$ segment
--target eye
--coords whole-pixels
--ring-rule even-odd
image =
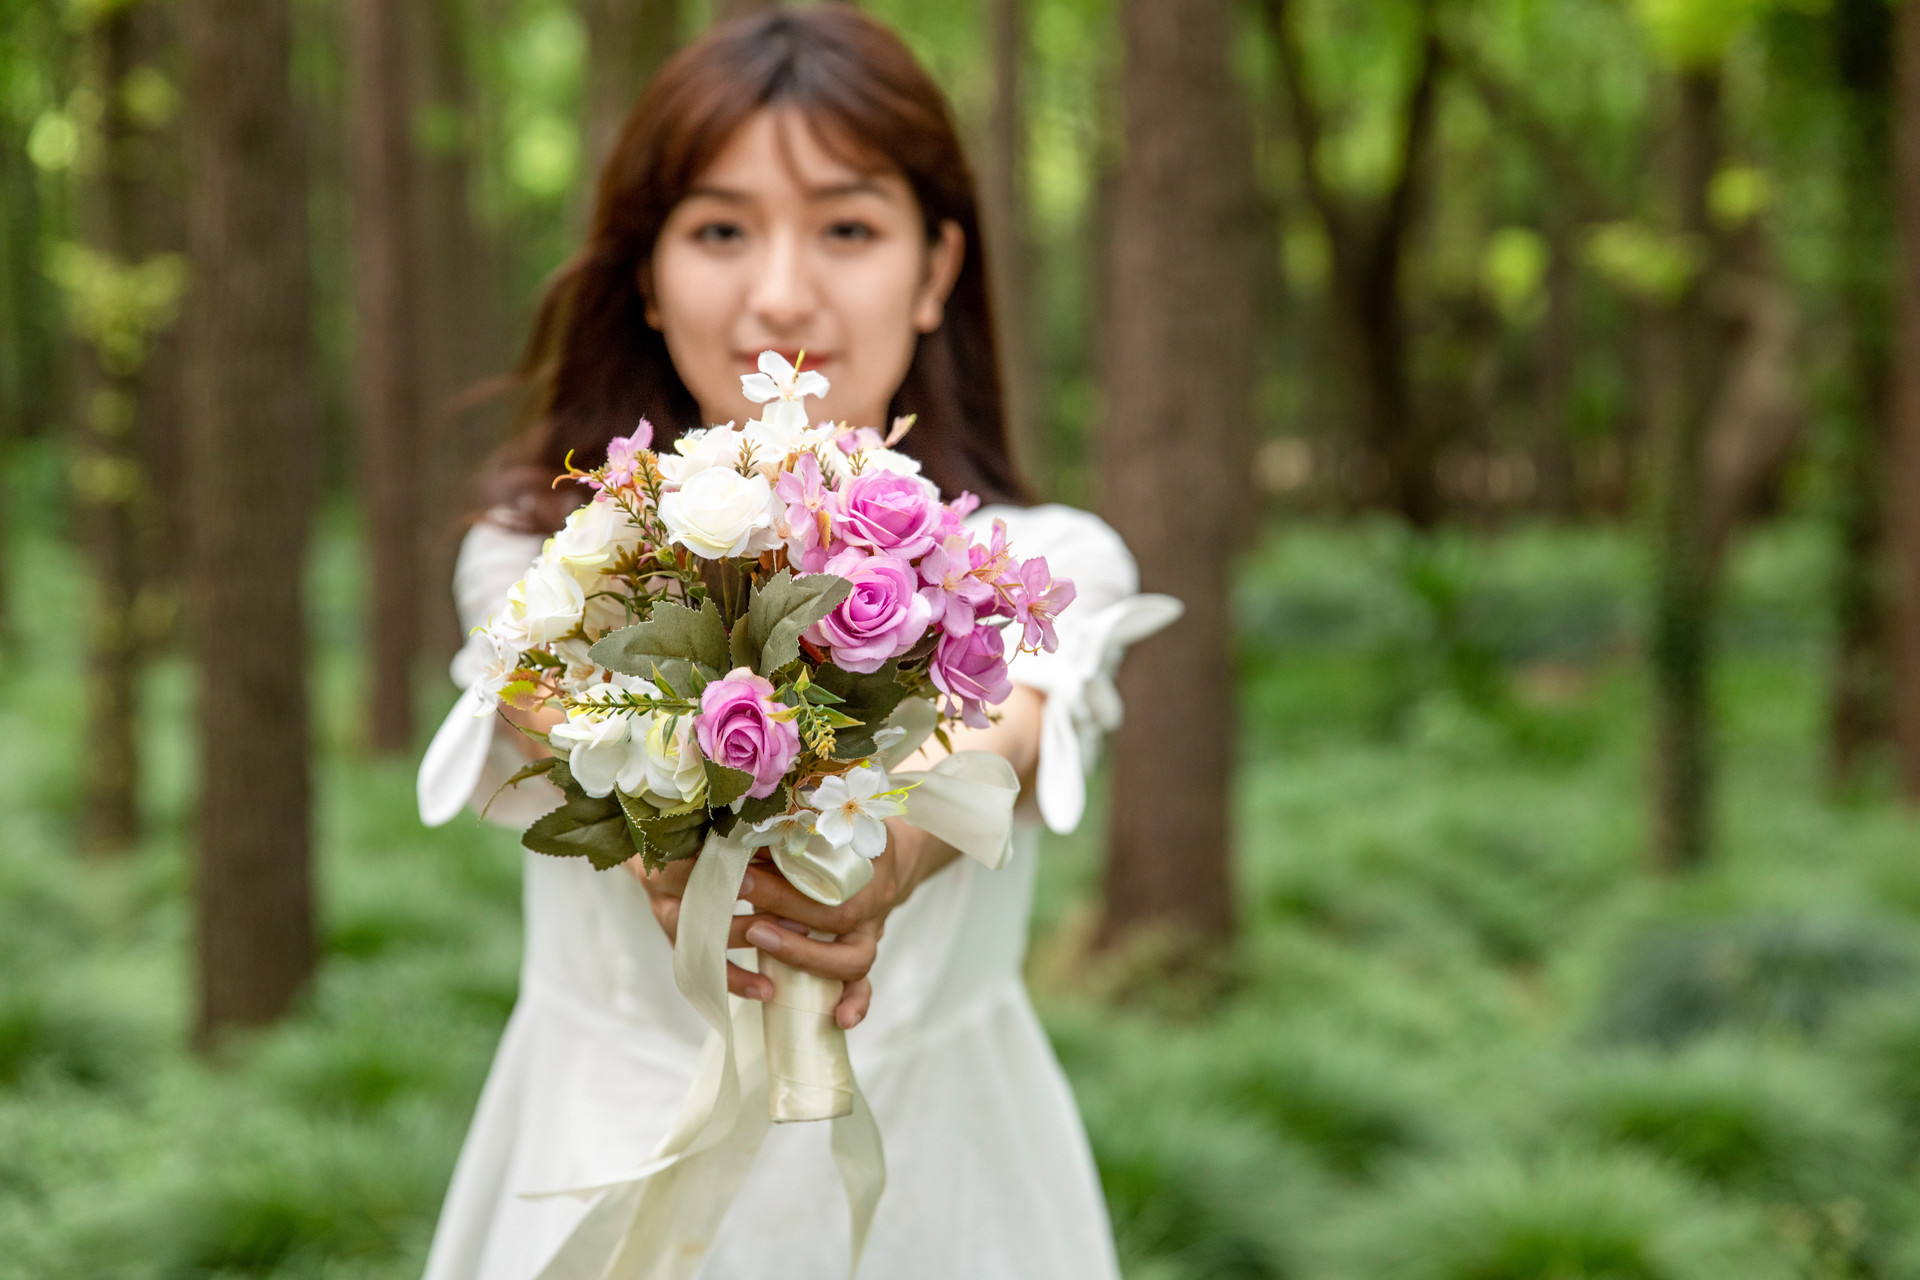
[[[878,233],[872,225],[859,219],[841,219],[833,222],[827,227],[827,235],[829,239],[842,244],[854,244],[872,241]]]
[[[745,231],[738,223],[722,220],[716,220],[702,224],[693,230],[693,237],[696,242],[707,245],[720,246],[729,246],[737,244],[744,238]]]

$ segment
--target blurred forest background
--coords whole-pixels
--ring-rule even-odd
[[[985,195],[1017,444],[1042,494],[1107,512],[1189,618],[1129,664],[1103,822],[1048,845],[1029,977],[1086,1113],[1130,1277],[1494,1280],[1920,1277],[1920,385],[1920,0],[873,0],[951,92]],[[431,833],[413,815],[413,762],[453,692],[442,671],[458,639],[446,588],[471,472],[507,424],[503,406],[461,395],[511,366],[536,291],[579,241],[596,161],[652,66],[738,5],[641,0],[0,0],[0,778],[0,1279],[413,1276],[517,979],[519,854],[512,835],[469,819]]]

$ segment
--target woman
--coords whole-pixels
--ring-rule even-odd
[[[738,383],[763,348],[800,358],[832,382],[818,416],[870,425],[918,415],[904,445],[944,493],[982,496],[978,525],[1004,519],[1021,555],[1044,555],[1081,597],[1061,620],[1059,652],[1019,658],[1001,720],[955,745],[1003,753],[1049,825],[1069,830],[1081,817],[1084,756],[1119,716],[1110,678],[1126,643],[1171,620],[1172,602],[1138,595],[1132,558],[1104,523],[1061,506],[1026,507],[1007,451],[971,181],[942,96],[895,35],[851,6],[827,5],[746,20],[717,30],[663,67],[633,112],[603,176],[590,240],[544,300],[526,369],[541,386],[540,412],[493,470],[495,506],[467,537],[454,584],[468,625],[484,623],[578,496],[550,486],[567,458],[589,467],[643,415],[655,425],[656,446],[684,429],[752,416]],[[1086,1135],[1019,979],[1036,857],[1030,819],[1005,870],[990,873],[898,822],[871,886],[840,908],[822,908],[762,865],[751,871],[731,940],[848,984],[836,1014],[887,1144],[888,1184],[860,1272],[877,1278],[1112,1277],[1118,1272]],[[427,1267],[428,1280],[532,1280],[585,1213],[580,1201],[523,1194],[598,1184],[643,1160],[665,1132],[689,1084],[706,1028],[673,985],[669,952],[688,863],[654,876],[597,874],[582,862],[527,855],[523,986],[456,1171]],[[778,1126],[766,1141],[699,1274],[706,1277],[844,1277],[849,1231],[822,1124]],[[493,802],[491,819],[520,827],[558,800],[528,783]],[[501,733],[472,803],[483,803],[519,762],[520,734]],[[747,999],[767,998],[766,979],[733,966],[729,989]],[[446,804],[423,771],[422,813]]]

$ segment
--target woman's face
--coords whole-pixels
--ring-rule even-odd
[[[754,114],[734,135],[666,221],[643,280],[648,322],[661,331],[675,366],[709,424],[757,417],[758,407],[741,395],[740,375],[754,371],[760,352],[771,349],[821,372],[832,382],[829,395],[808,405],[812,417],[886,429],[884,415],[911,362],[918,336],[938,328],[964,252],[960,228],[948,221],[929,245],[922,209],[899,173],[863,174],[825,150],[797,112],[770,108]]]

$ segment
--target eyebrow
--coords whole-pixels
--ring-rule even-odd
[[[887,198],[888,193],[880,184],[869,178],[860,178],[852,181],[805,189],[807,197],[812,200],[825,200],[864,194]],[[736,189],[709,185],[697,185],[687,191],[686,198],[706,197],[732,203],[749,203],[753,198],[750,194]]]

